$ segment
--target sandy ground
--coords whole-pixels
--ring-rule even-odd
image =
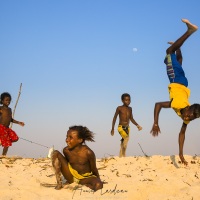
[[[149,157],[128,157],[124,158],[114,157],[106,157],[101,159],[97,159],[97,165],[102,180],[106,182],[103,189],[96,192],[95,193],[85,186],[78,185],[74,183],[70,185],[66,185],[64,189],[58,190],[54,189],[56,182],[55,176],[51,164],[51,160],[47,158],[39,159],[15,157],[0,158],[0,200],[66,200],[70,199],[79,200],[112,200],[116,199],[125,200],[200,200],[200,157],[186,156],[185,157],[189,164],[186,167],[180,163],[178,156],[155,156],[157,155]]]

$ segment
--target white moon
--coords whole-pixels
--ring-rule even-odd
[[[133,48],[133,52],[137,52],[139,50],[137,48]]]

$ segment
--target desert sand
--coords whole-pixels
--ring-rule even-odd
[[[123,200],[200,200],[200,156],[184,156],[188,162],[188,167],[181,164],[178,156],[164,156],[156,155],[150,157],[140,156],[120,158],[119,157],[109,156],[101,159],[97,159],[97,165],[102,180],[106,182],[103,189],[96,192],[91,191],[89,188],[74,183],[70,185],[65,185],[63,189],[59,190],[54,189],[56,182],[55,176],[51,164],[51,160],[48,158],[32,159],[34,158],[23,158],[15,156],[10,156],[6,158],[0,158],[0,200],[67,200],[71,199],[78,200],[114,200],[118,199]],[[65,181],[63,178],[63,184]]]

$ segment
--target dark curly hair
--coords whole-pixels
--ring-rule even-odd
[[[69,130],[74,130],[78,132],[78,137],[82,139],[83,139],[83,143],[85,143],[85,141],[89,141],[94,142],[94,133],[87,128],[88,127],[80,126],[75,126],[77,125],[69,127]]]
[[[0,104],[2,104],[2,101],[5,99],[3,98],[9,97],[11,101],[11,99],[12,99],[10,94],[7,92],[5,92],[1,94],[0,99]]]
[[[130,99],[130,94],[126,93],[125,93],[121,95],[121,100],[124,100],[125,97],[129,97]]]
[[[200,104],[194,104],[190,106],[190,108],[193,112],[193,114],[195,118],[199,118],[200,116]]]

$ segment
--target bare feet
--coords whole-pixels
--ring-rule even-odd
[[[181,161],[186,167],[188,164],[188,162],[187,162],[182,154],[179,154],[179,156],[181,160]]]
[[[63,188],[62,184],[56,184],[58,185],[54,188],[57,190],[59,190]]]
[[[191,34],[197,30],[198,28],[199,27],[191,23],[190,22],[188,19],[182,19],[182,22],[186,23],[186,24],[188,28],[188,32]]]
[[[0,155],[0,158],[6,158],[6,155]]]
[[[174,42],[173,41],[169,41],[168,44],[172,45]]]

